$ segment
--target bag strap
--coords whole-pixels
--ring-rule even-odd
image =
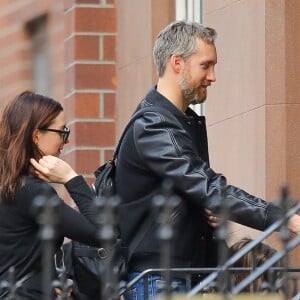
[[[105,259],[109,254],[107,250],[105,248],[101,247],[98,248],[94,247],[79,247],[73,244],[74,256],[81,257],[88,257],[92,258]]]
[[[154,106],[148,106],[141,109],[140,109],[134,113],[124,129],[122,134],[115,149],[113,156],[112,161],[115,161],[120,149],[121,144],[124,138],[126,133],[130,127],[134,122],[136,120],[140,117],[146,112],[161,112],[165,114],[170,114],[167,110],[160,107]]]

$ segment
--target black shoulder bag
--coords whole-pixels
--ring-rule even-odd
[[[120,282],[124,279],[127,272],[126,269],[126,264],[130,259],[135,250],[139,245],[143,237],[150,228],[155,220],[154,216],[146,220],[139,232],[135,236],[131,242],[129,248],[122,248],[121,244],[122,244],[121,240],[117,239],[112,247],[108,249],[89,246],[76,241],[71,241],[72,245],[72,270],[68,272],[75,281],[81,297],[77,299],[97,299],[101,292],[101,276],[105,267],[114,265],[119,271],[119,278]],[[116,161],[122,141],[127,131],[134,121],[143,115],[147,111],[159,111],[159,109],[150,106],[140,110],[133,115],[123,132],[113,155],[113,158],[97,169],[94,174],[96,178],[91,187],[96,197],[112,196],[116,193],[115,186]]]

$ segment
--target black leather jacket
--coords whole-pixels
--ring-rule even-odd
[[[180,205],[174,211],[172,220],[176,234],[172,246],[172,267],[194,267],[211,266],[216,264],[216,245],[213,241],[213,229],[208,225],[204,212],[204,208],[208,208],[217,213],[224,199],[221,195],[221,191],[228,201],[232,221],[261,230],[263,230],[279,218],[280,214],[279,208],[272,204],[255,197],[238,188],[226,184],[226,178],[222,175],[214,172],[209,166],[205,118],[198,115],[188,108],[185,115],[169,101],[155,90],[154,86],[139,105],[137,110],[147,106],[153,106],[153,112],[145,112],[142,117],[136,120],[125,135],[118,157],[116,179],[117,192],[121,197],[122,201],[121,210],[121,236],[126,245],[129,245],[134,235],[138,234],[139,229],[152,210],[152,197],[160,191],[162,181],[166,178],[171,179],[174,184],[176,191],[182,200]],[[131,270],[141,271],[150,267],[158,267],[161,247],[157,238],[157,223],[154,221],[150,229],[146,232],[135,250],[131,263]]]

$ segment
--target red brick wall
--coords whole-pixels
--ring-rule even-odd
[[[63,44],[64,35],[63,0],[45,0],[41,1],[37,0],[19,1],[2,0],[0,3],[0,84],[1,91],[0,96],[0,107],[3,107],[4,103],[9,100],[17,94],[24,90],[32,89],[31,72],[32,72],[30,50],[30,43],[29,36],[26,30],[26,23],[34,19],[39,16],[47,14],[48,18],[48,30],[47,32],[49,44],[50,64],[51,69],[44,72],[50,72],[50,80],[51,84],[50,95],[58,100],[63,99],[64,93],[64,59],[63,53],[64,49]]]
[[[65,106],[72,133],[70,142],[66,147],[66,157],[80,174],[84,174],[88,181],[93,181],[93,172],[99,164],[110,158],[115,144],[115,112],[116,70],[116,17],[114,1],[79,0],[75,1],[67,0],[65,4],[65,48],[66,84]]]
[[[48,48],[50,59],[50,70],[45,70],[45,74],[49,72],[50,76],[50,95],[62,103],[66,111],[67,121],[71,128],[70,143],[65,146],[63,158],[69,162],[79,174],[83,174],[90,183],[93,179],[93,171],[102,163],[111,157],[115,144],[116,135],[115,130],[116,82],[116,17],[114,1],[108,0],[45,0],[41,1],[37,0],[20,1],[0,0],[0,89],[0,108],[17,94],[24,90],[29,90],[33,89],[30,40],[25,24],[42,15],[47,15],[47,24]]]

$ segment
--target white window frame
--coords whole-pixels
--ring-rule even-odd
[[[176,20],[181,20],[194,21],[198,22],[202,24],[203,22],[203,0],[176,0]],[[191,108],[195,111],[200,115],[204,115],[204,104],[198,104],[196,105],[191,105]]]
[[[176,20],[182,20],[195,21],[201,23],[202,23],[203,17],[203,0],[176,0]]]

